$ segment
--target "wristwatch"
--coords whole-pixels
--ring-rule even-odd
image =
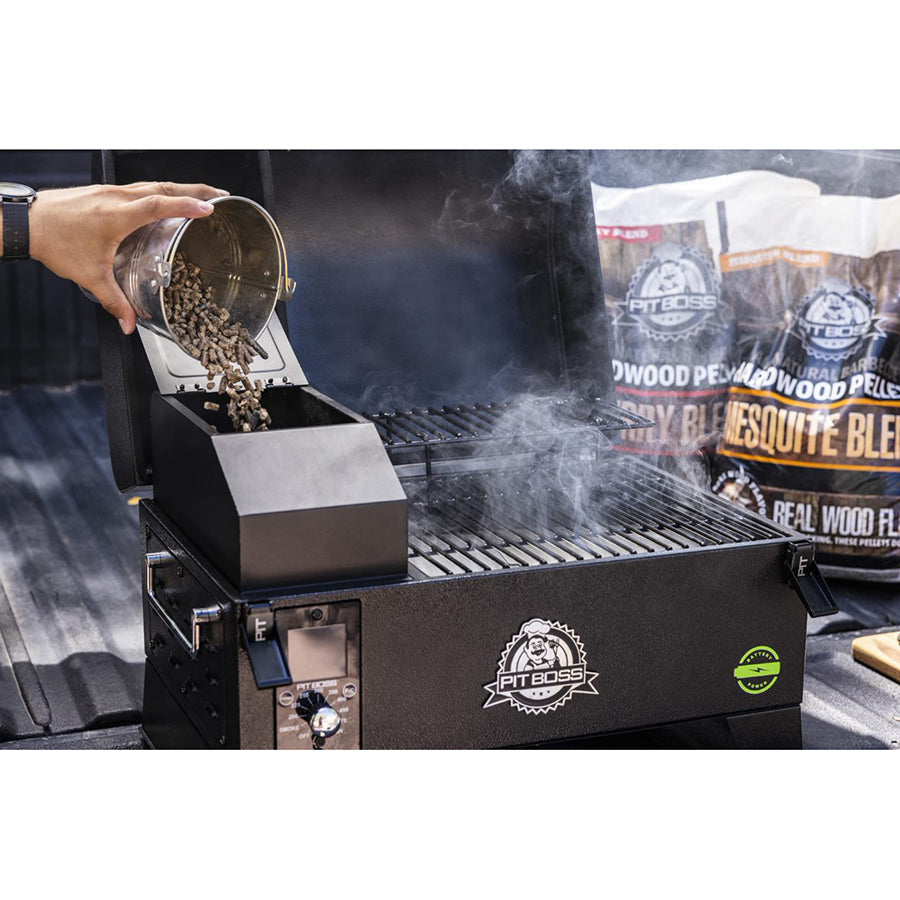
[[[29,210],[36,195],[36,190],[21,184],[0,181],[0,209],[2,209],[3,247],[2,261],[29,259],[30,255],[29,236]]]

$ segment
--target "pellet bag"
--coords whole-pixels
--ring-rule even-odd
[[[883,199],[837,196],[732,197],[708,212],[708,226],[719,265],[724,298],[737,322],[737,364],[728,389],[726,412],[712,489],[816,539],[818,559],[836,574],[882,581],[900,581],[900,196]]]
[[[591,186],[606,308],[610,323],[610,347],[618,403],[657,422],[653,428],[624,431],[619,450],[674,456],[713,449],[721,428],[727,389],[734,363],[734,314],[728,299],[721,294],[720,278],[713,261],[704,209],[717,202],[744,195],[818,195],[817,184],[765,171],[752,171],[634,189]]]

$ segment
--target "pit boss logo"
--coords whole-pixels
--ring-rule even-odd
[[[583,644],[578,636],[563,623],[534,618],[524,624],[507,644],[499,661],[496,681],[483,686],[490,694],[482,708],[508,702],[517,710],[536,715],[550,712],[564,705],[574,693],[598,694],[593,682],[598,673],[587,671]]]
[[[674,341],[686,339],[709,327],[725,327],[719,315],[719,286],[716,274],[709,261],[696,249],[672,243],[666,243],[658,246],[632,277],[624,301],[620,306],[615,322],[621,325],[635,324],[647,336],[664,341]]]
[[[840,278],[827,278],[813,292],[803,298],[797,311],[792,330],[801,340],[804,347],[811,356],[826,361],[839,361],[847,359],[868,337],[885,335],[880,326],[883,319],[874,315],[874,299],[864,288],[852,286]]]
[[[766,692],[776,683],[781,670],[781,665],[777,653],[771,648],[767,646],[758,646],[750,649],[741,658],[739,664],[734,670],[734,675],[741,689],[748,694],[760,694]]]

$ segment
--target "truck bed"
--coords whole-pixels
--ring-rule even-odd
[[[98,384],[84,384],[71,388],[21,387],[0,394],[0,679],[0,741],[77,733],[140,722],[143,652],[137,510],[114,487],[108,456],[102,390]]]

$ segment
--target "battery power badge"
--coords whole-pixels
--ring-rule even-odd
[[[750,694],[761,694],[770,689],[775,683],[780,673],[781,665],[778,655],[771,647],[761,645],[752,648],[743,655],[733,673],[741,689]]]

